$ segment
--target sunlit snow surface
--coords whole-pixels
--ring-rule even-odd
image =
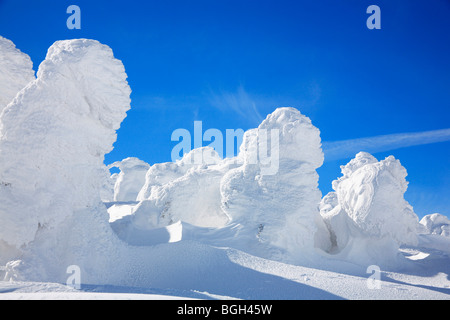
[[[179,243],[161,245],[154,248],[157,259],[149,267],[149,272],[153,274],[154,280],[153,285],[146,287],[129,287],[125,286],[91,285],[82,286],[81,290],[74,290],[62,284],[34,282],[0,282],[0,299],[177,299],[181,298],[198,299],[450,299],[449,256],[430,249],[415,249],[405,250],[406,254],[428,256],[414,261],[409,267],[400,272],[382,272],[380,289],[369,289],[367,283],[369,275],[363,268],[352,265],[326,263],[320,267],[313,268],[291,265],[256,257],[234,249],[206,247],[187,241]]]

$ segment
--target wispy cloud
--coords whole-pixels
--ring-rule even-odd
[[[210,103],[215,107],[223,111],[227,111],[231,110],[241,117],[246,118],[251,122],[257,125],[265,118],[259,112],[256,100],[249,95],[243,87],[244,86],[239,86],[236,92],[223,92],[219,94],[212,93],[210,99]]]
[[[325,161],[329,161],[343,159],[352,157],[360,151],[365,151],[371,153],[382,152],[407,147],[441,142],[450,141],[450,129],[446,129],[411,133],[403,133],[378,136],[330,142],[323,142],[323,148],[325,155]]]
[[[294,92],[286,93],[281,93],[277,95],[271,94],[257,94],[247,91],[241,84],[235,91],[215,91],[211,90],[207,96],[210,105],[224,112],[233,112],[240,117],[248,120],[251,125],[258,126],[264,120],[266,115],[272,112],[279,107],[293,107],[297,108],[303,112],[309,114],[315,111],[317,104],[320,100],[322,95],[321,87],[316,80],[312,80],[298,88]]]

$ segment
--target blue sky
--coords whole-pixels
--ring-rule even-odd
[[[193,131],[193,121],[203,121],[203,129],[216,128],[220,130],[256,127],[263,118],[277,107],[292,106],[308,116],[321,131],[322,140],[329,146],[337,145],[343,151],[327,159],[323,167],[319,169],[321,190],[324,194],[331,190],[331,181],[341,175],[339,166],[348,162],[353,155],[342,145],[357,147],[362,138],[367,138],[362,147],[381,160],[392,153],[406,167],[410,184],[406,196],[420,218],[427,213],[439,212],[450,216],[450,138],[448,132],[441,130],[450,128],[450,2],[446,0],[421,1],[413,0],[380,1],[350,0],[283,1],[247,0],[82,1],[46,0],[39,1],[0,0],[0,34],[14,42],[18,48],[31,56],[36,69],[45,57],[48,47],[56,40],[76,38],[92,38],[110,46],[118,59],[124,63],[132,90],[132,107],[120,130],[114,151],[106,157],[106,164],[132,155],[151,163],[170,161],[171,150],[177,144],[170,139],[174,129],[183,128]],[[68,30],[66,8],[73,3],[81,8],[81,30]],[[371,30],[366,27],[367,7],[374,4],[381,8],[381,30]],[[389,140],[410,133],[406,142]]]

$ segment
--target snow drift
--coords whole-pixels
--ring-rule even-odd
[[[403,196],[407,189],[406,170],[395,157],[389,156],[384,160],[378,161],[371,155],[361,151],[346,165],[341,167],[343,176],[333,182],[332,186],[335,191],[325,196],[321,203],[321,213],[331,234],[331,252],[344,259],[361,263],[373,263],[381,265],[398,264],[399,251],[400,245],[407,244],[411,245],[417,243],[418,219],[412,208]]]

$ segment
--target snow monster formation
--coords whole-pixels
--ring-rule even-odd
[[[107,167],[103,164],[105,154],[111,151],[116,137],[116,132],[130,107],[130,90],[123,64],[114,57],[110,48],[94,40],[78,39],[57,42],[51,46],[37,73],[37,78],[29,83],[5,109],[1,116],[0,165],[0,263],[7,266],[6,277],[27,280],[65,282],[67,266],[76,265],[81,269],[84,283],[130,284],[128,276],[144,282],[151,278],[147,271],[157,249],[146,246],[131,246],[118,238],[110,224],[107,210],[101,199],[105,186]],[[269,115],[259,128],[247,132],[239,157],[222,160],[212,148],[202,148],[193,150],[177,163],[152,165],[143,181],[143,171],[148,168],[136,159],[130,159],[131,168],[119,182],[133,188],[131,197],[127,192],[123,200],[136,196],[135,179],[144,184],[137,197],[140,201],[132,220],[140,227],[146,227],[150,233],[157,227],[167,227],[180,221],[184,222],[182,233],[174,237],[180,240],[205,236],[223,244],[232,239],[231,243],[242,249],[276,259],[298,261],[302,249],[312,250],[315,230],[314,217],[318,212],[316,203],[320,200],[315,169],[321,165],[323,157],[320,147],[319,131],[296,109],[282,108]],[[266,133],[274,129],[279,135],[270,138],[263,151],[273,155],[274,166],[260,161],[259,140],[267,139]],[[205,162],[199,164],[193,161],[200,153]],[[148,208],[158,219],[152,224]],[[246,210],[243,202],[251,199],[261,202],[252,201]],[[136,163],[140,164],[138,176],[133,173]],[[265,207],[262,201],[272,201],[273,205]]]
[[[320,242],[324,234],[317,206],[321,198],[321,193],[318,188],[318,176],[316,169],[322,165],[324,156],[321,147],[320,131],[312,124],[310,119],[293,108],[279,108],[271,114],[255,129],[245,132],[239,155],[243,164],[239,167],[228,171],[222,179],[220,186],[223,210],[231,217],[232,221],[243,226],[241,233],[257,238],[260,247],[259,254],[272,251],[271,257],[294,262],[305,260],[305,256],[313,250],[315,239]],[[261,149],[270,156],[270,163],[262,163],[261,158]]]
[[[330,193],[324,197],[320,205],[321,213],[331,235],[331,247],[329,251],[339,258],[367,265],[372,263],[389,267],[398,264],[401,259],[398,250],[400,245],[405,244],[414,245],[417,241],[418,219],[412,208],[404,198],[408,183],[405,179],[407,173],[404,167],[392,155],[380,161],[368,153],[360,152],[346,165],[341,167],[343,176],[333,182],[332,186],[335,191]]]
[[[0,239],[1,246],[0,263],[20,258],[27,261],[32,274],[41,279],[57,279],[66,270],[57,267],[73,264],[75,259],[80,266],[84,263],[79,257],[88,262],[88,256],[100,256],[114,236],[109,227],[106,209],[100,199],[100,190],[105,178],[104,155],[112,150],[116,137],[116,132],[130,107],[130,90],[122,63],[113,57],[112,49],[93,40],[76,40],[58,41],[49,48],[46,58],[39,67],[36,79],[27,85],[5,109],[0,118]],[[83,256],[89,247],[94,251]],[[97,257],[91,261],[99,261]]]
[[[13,42],[0,36],[0,118],[3,111],[6,107],[13,99],[19,91],[23,89],[26,85],[35,79],[32,61],[28,55],[17,49]],[[14,255],[7,244],[2,240],[0,234],[0,263],[1,263]],[[0,181],[0,189],[11,186],[9,182]],[[1,121],[0,124],[0,140],[2,135],[1,130]]]
[[[424,233],[429,234],[438,235],[446,237],[450,237],[450,219],[443,215],[436,213],[430,214],[425,216],[420,220],[420,224],[423,225],[423,229]]]
[[[123,66],[118,60],[113,60],[112,51],[96,42],[85,40],[56,42],[49,50],[45,61],[40,65],[36,80],[29,84],[4,111],[1,117],[0,164],[0,179],[2,186],[0,197],[0,217],[2,228],[1,239],[9,244],[18,248],[34,239],[38,228],[52,228],[79,209],[97,205],[98,199],[98,187],[103,180],[98,170],[103,166],[104,155],[112,150],[112,146],[116,138],[116,131],[125,117],[130,105],[130,90],[125,81],[126,77]],[[9,208],[15,208],[15,212],[11,212]]]
[[[113,226],[122,239],[133,244],[145,242],[142,235],[138,240],[135,235],[147,230],[150,238],[155,229],[167,227],[179,221],[189,224],[190,227],[217,228],[215,236],[209,231],[209,239],[202,239],[208,242],[242,249],[257,255],[284,261],[299,262],[305,260],[305,255],[314,251],[315,241],[327,242],[327,230],[320,218],[318,207],[321,197],[318,187],[318,176],[316,169],[322,165],[323,157],[319,130],[313,126],[311,120],[293,108],[279,108],[266,118],[259,127],[245,132],[238,157],[221,159],[213,149],[206,147],[193,150],[174,163],[154,164],[147,173],[146,181],[137,198],[141,202],[130,210],[134,213],[124,220],[115,222]],[[184,224],[184,239],[191,237],[198,239],[204,230],[188,231],[189,226]],[[195,159],[204,159],[199,164]]]

